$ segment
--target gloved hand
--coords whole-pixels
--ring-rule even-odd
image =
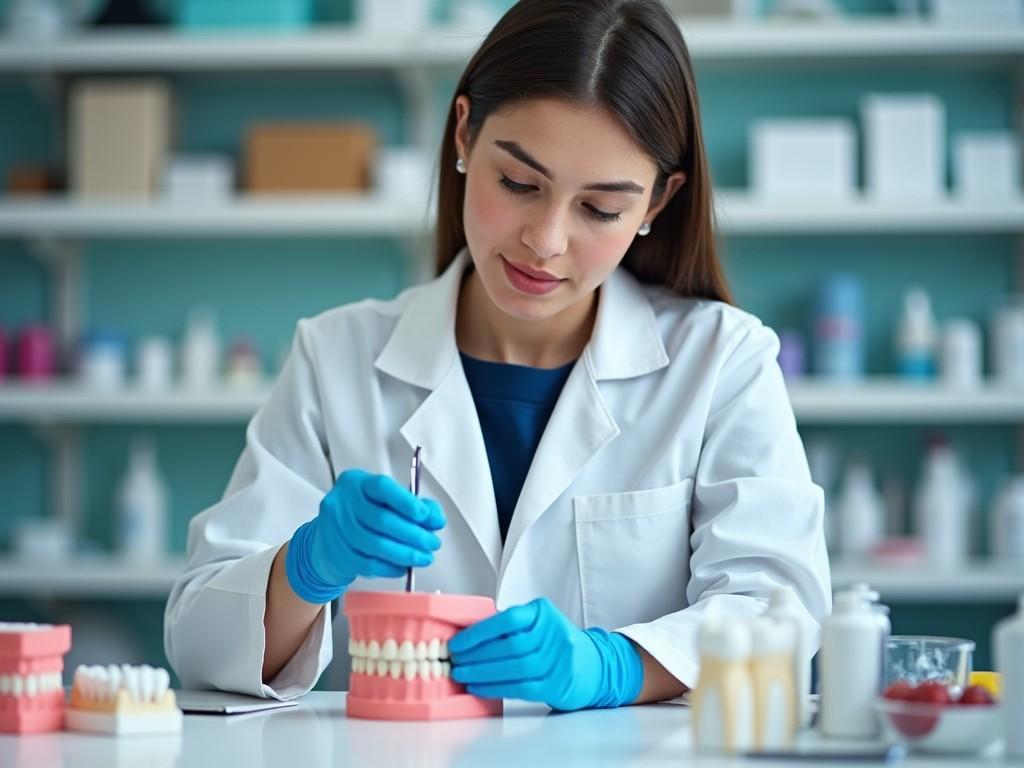
[[[294,592],[308,602],[320,604],[329,602],[344,592],[357,577],[401,577],[408,567],[424,567],[433,563],[433,554],[442,544],[434,532],[443,528],[446,522],[443,512],[435,500],[415,496],[388,476],[371,474],[362,470],[349,470],[342,473],[334,487],[322,500],[317,516],[297,529],[290,542],[285,560],[287,578]]]
[[[573,624],[545,597],[526,604],[509,608],[460,631],[447,642],[453,665],[451,676],[456,682],[466,685],[469,693],[486,698],[512,698],[539,701],[559,710],[573,710],[591,707],[613,707],[631,703],[638,697],[643,684],[643,668],[639,653],[625,636],[596,628],[581,630]]]

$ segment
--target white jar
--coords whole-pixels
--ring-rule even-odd
[[[874,704],[880,686],[884,637],[879,621],[860,592],[840,592],[835,595],[833,613],[824,620],[822,627],[822,644],[819,656],[819,686],[821,691],[819,721],[820,730],[825,737],[875,739],[879,731]]]
[[[173,359],[173,346],[168,338],[154,336],[142,339],[138,345],[136,355],[136,367],[139,386],[148,391],[156,391],[168,389],[172,383]]]
[[[996,663],[996,667],[1001,676],[1001,704],[1003,716],[1006,756],[1012,758],[1024,758],[1024,730],[1021,726],[1024,721],[1024,593],[1019,598],[1018,613],[998,623],[993,633],[993,653]]]
[[[1009,386],[1024,386],[1024,297],[1018,297],[1009,304],[996,310],[992,317],[991,347],[993,373],[998,384]]]
[[[1017,475],[1007,480],[1000,488],[993,503],[990,528],[992,551],[995,558],[1005,562],[1020,563],[1024,562],[1024,475]]]
[[[940,362],[942,382],[948,386],[963,389],[971,389],[979,386],[982,379],[982,348],[981,333],[976,323],[963,318],[951,320],[946,324],[942,334]]]

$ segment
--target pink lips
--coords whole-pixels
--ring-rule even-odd
[[[523,292],[533,295],[542,295],[553,291],[564,280],[541,270],[535,270],[523,265],[514,265],[502,256],[503,264],[507,278],[514,287]]]

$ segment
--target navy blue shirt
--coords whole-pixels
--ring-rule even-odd
[[[465,374],[473,397],[482,431],[493,483],[502,542],[504,543],[514,510],[538,445],[562,389],[575,363],[552,369],[543,369],[481,360],[460,353]]]

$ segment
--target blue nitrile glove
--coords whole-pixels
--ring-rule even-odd
[[[289,544],[285,562],[288,581],[297,595],[308,602],[319,604],[327,603],[342,594],[357,577],[401,577],[408,567],[424,567],[433,563],[433,554],[442,544],[434,532],[444,527],[446,520],[440,507],[435,500],[415,496],[388,476],[371,474],[362,470],[348,470],[339,477],[334,487],[322,500],[317,516],[297,529]]]
[[[540,701],[558,710],[573,710],[592,707],[613,707],[631,703],[638,697],[643,683],[643,667],[639,654],[625,636],[596,628],[581,630],[573,624],[545,597],[526,604],[509,608],[460,631],[447,642],[453,665],[451,676],[455,682],[465,685],[469,693],[486,698],[510,698]]]

